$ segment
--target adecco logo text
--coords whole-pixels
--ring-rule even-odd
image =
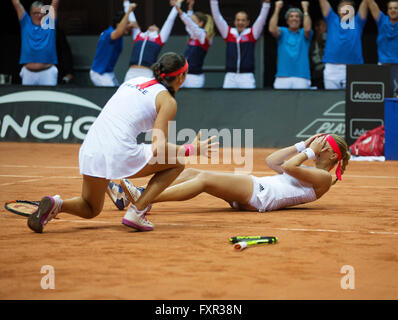
[[[70,94],[59,92],[39,90],[37,91],[28,91],[13,93],[0,97],[0,138],[9,141],[19,141],[31,138],[45,142],[52,141],[63,141],[63,142],[84,140],[85,137],[90,127],[102,109],[94,103],[80,97]],[[43,112],[40,107],[42,102],[55,104],[50,107],[51,111]],[[82,111],[76,109],[84,107]],[[59,106],[60,103],[67,106]]]
[[[350,95],[351,101],[356,103],[359,102],[376,103],[380,103],[384,102],[384,82],[352,82],[351,85]]]
[[[353,118],[351,119],[350,120],[350,138],[352,139],[356,139],[360,137],[360,136],[368,131],[373,129],[379,126],[384,126],[384,121],[381,119],[375,119],[357,118]]]

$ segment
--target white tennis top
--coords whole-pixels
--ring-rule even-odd
[[[80,149],[79,156],[79,165],[81,174],[110,179],[119,179],[131,176],[140,171],[149,161],[153,155],[151,144],[137,144],[137,137],[140,133],[149,131],[152,129],[157,116],[156,107],[156,97],[161,92],[167,90],[164,86],[158,83],[143,89],[138,86],[152,79],[144,77],[138,77],[123,83],[107,103],[89,130],[87,135]]]
[[[316,200],[316,195],[312,185],[297,179],[285,173],[272,176],[262,177],[261,178],[252,176],[254,183],[253,195],[250,204],[258,209],[260,212],[277,210],[278,209],[305,203],[311,202]]]

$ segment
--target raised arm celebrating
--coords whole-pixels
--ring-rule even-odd
[[[58,6],[59,0],[53,0],[51,4],[52,7],[44,6],[42,2],[38,1],[33,2],[30,7],[29,14],[24,8],[19,0],[11,0],[17,13],[21,30],[21,54],[19,63],[23,66],[20,73],[23,85],[47,85],[56,86],[58,78],[58,70],[56,66],[58,62],[56,46],[56,30],[55,25],[56,13]]]
[[[134,3],[132,3],[129,7],[123,18],[118,25],[111,35],[111,40],[113,40],[117,39],[121,37],[125,34],[125,31],[129,22],[129,16],[132,11],[136,8],[136,4]]]
[[[129,28],[132,28],[132,33],[131,33],[133,41],[134,40],[135,40],[137,36],[141,31],[140,27],[136,19],[136,17],[134,13],[135,8],[132,10],[131,10],[128,16],[128,22]],[[127,13],[129,11],[130,5],[131,5],[129,0],[125,0],[123,3],[124,8],[124,12]],[[138,5],[136,4],[135,4],[136,6]]]
[[[309,7],[310,3],[309,1],[301,1],[301,5],[303,10],[303,16],[304,14],[303,23],[304,31],[305,35],[307,38],[310,37],[312,28],[312,21],[308,11],[309,11]]]
[[[329,12],[331,8],[330,3],[326,0],[319,0],[319,4],[321,9],[322,14],[324,17],[328,16]]]
[[[25,12],[25,10],[23,6],[20,2],[19,0],[12,0],[12,3],[17,13],[18,19],[21,20]]]
[[[359,7],[358,12],[361,18],[363,19],[367,19],[368,13],[368,0],[362,0],[362,1]]]
[[[168,39],[170,35],[176,18],[178,14],[177,10],[175,9],[174,4],[178,5],[179,7],[181,4],[182,0],[171,0],[170,2],[170,6],[172,6],[172,10],[170,11],[169,15],[166,20],[161,29],[159,34],[162,42],[165,43]]]
[[[308,89],[311,84],[310,66],[309,59],[309,49],[313,33],[311,29],[312,25],[311,19],[308,12],[309,2],[303,0],[301,4],[303,11],[300,8],[294,7],[289,8],[285,14],[285,18],[287,27],[278,27],[278,19],[283,3],[281,0],[276,3],[275,11],[270,23],[269,29],[271,34],[278,39],[278,43],[277,72],[275,76],[274,89]]]
[[[377,42],[378,62],[382,64],[398,64],[398,30],[396,27],[398,20],[398,1],[387,1],[388,8],[386,14],[381,11],[378,5],[375,0],[367,0],[367,4],[374,19],[375,19],[378,31]]]
[[[189,64],[189,70],[183,86],[187,88],[202,88],[205,83],[205,75],[203,69],[205,58],[210,47],[214,36],[214,22],[211,16],[202,12],[193,11],[194,0],[190,0],[188,3],[188,7],[191,11],[185,14],[176,3],[175,8],[178,12],[181,19],[185,25],[187,33],[189,34],[189,39],[184,54]]]
[[[229,26],[220,13],[218,2],[217,0],[211,0],[210,2],[213,18],[217,26],[222,37],[226,42],[226,72],[224,79],[223,88],[248,89],[254,89],[257,85],[254,77],[255,63],[255,45],[258,39],[261,35],[270,6],[269,1],[265,0],[263,4],[261,12],[258,18],[251,29],[249,26],[250,22],[248,13],[243,10],[238,11],[235,15],[233,26]]]
[[[378,20],[380,13],[380,9],[376,1],[372,0],[367,0],[368,6],[371,13],[371,14],[376,21]]]
[[[52,0],[52,1],[51,5],[54,11],[54,14],[55,16],[51,18],[55,19],[57,18],[57,14],[59,3],[60,0]]]
[[[200,43],[204,43],[206,38],[206,31],[193,21],[191,17],[187,14],[183,12],[176,2],[175,7],[181,19],[185,25],[187,31],[192,39],[196,39],[200,41]]]
[[[188,14],[191,13],[193,13],[195,2],[195,0],[187,0],[188,8]]]
[[[279,15],[284,3],[282,2],[284,1],[276,1],[275,4],[274,12],[270,20],[269,25],[269,31],[273,37],[278,38],[280,35],[280,28],[278,27]]]
[[[211,12],[215,23],[223,39],[225,39],[228,35],[229,26],[221,14],[219,7],[219,5],[218,0],[211,0],[210,2]]]
[[[270,0],[264,0],[260,13],[257,19],[254,23],[252,28],[253,30],[253,35],[256,40],[261,36],[268,14],[270,7]]]

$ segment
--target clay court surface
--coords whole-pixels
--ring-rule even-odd
[[[2,142],[0,146],[0,198],[2,206],[0,210],[0,299],[161,299],[220,300],[251,299],[256,300],[279,299],[398,299],[398,162],[351,162],[341,182],[334,186],[331,191],[318,201],[293,208],[268,213],[240,212],[234,211],[223,201],[204,194],[190,201],[155,204],[148,218],[156,225],[153,232],[136,232],[120,224],[124,213],[116,209],[110,199],[106,198],[103,213],[93,220],[85,220],[64,214],[49,223],[42,234],[35,234],[26,226],[26,218],[10,213],[3,208],[4,202],[15,199],[40,200],[42,196],[59,194],[66,199],[80,194],[82,181],[78,168],[78,144],[35,144]],[[275,245],[252,247],[240,252],[234,250],[227,238],[241,235],[277,236],[280,242]],[[261,176],[274,174],[264,165],[264,159],[272,149],[256,149],[253,174]],[[43,265],[52,265],[55,272],[55,290],[43,290],[40,284],[43,276],[40,272]],[[355,269],[355,289],[342,290],[340,282],[343,276],[340,269],[347,264]],[[206,166],[211,170],[233,171],[232,165]],[[149,179],[136,179],[134,183],[143,184]]]

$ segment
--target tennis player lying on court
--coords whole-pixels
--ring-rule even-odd
[[[188,71],[188,64],[184,56],[174,53],[165,53],[152,68],[155,78],[138,77],[123,83],[107,103],[89,130],[79,152],[79,164],[80,172],[83,176],[83,183],[81,196],[63,201],[59,195],[53,197],[47,196],[41,199],[37,213],[30,215],[27,225],[35,232],[42,232],[45,225],[60,212],[64,212],[88,219],[93,218],[99,214],[103,208],[105,193],[111,179],[142,177],[153,175],[143,195],[133,204],[129,207],[123,220],[123,224],[145,231],[154,229],[152,223],[146,219],[145,214],[148,210],[150,204],[163,190],[169,186],[184,169],[184,161],[179,155],[190,156],[195,148],[198,156],[210,146],[209,155],[216,144],[209,144],[213,138],[201,141],[198,136],[191,145],[174,145],[167,141],[168,125],[169,121],[173,120],[177,111],[177,103],[174,96],[184,82]],[[141,133],[152,129],[163,134],[152,134],[152,144],[137,143],[137,136]],[[162,154],[166,154],[162,163],[150,161]]]
[[[181,201],[190,199],[204,192],[227,201],[234,208],[242,210],[265,212],[314,201],[320,198],[341,178],[350,158],[347,144],[340,136],[334,135],[319,134],[289,147],[276,151],[267,157],[266,162],[269,167],[279,174],[265,177],[257,177],[252,175],[225,173],[214,171],[203,171],[190,168],[185,170],[170,186],[154,199],[153,203],[168,201]],[[121,184],[126,196],[132,202],[137,200],[142,189],[137,188],[127,180],[122,180]],[[309,167],[301,165],[308,159],[312,159],[316,167]],[[334,180],[330,171],[337,165],[336,174],[337,178]]]

